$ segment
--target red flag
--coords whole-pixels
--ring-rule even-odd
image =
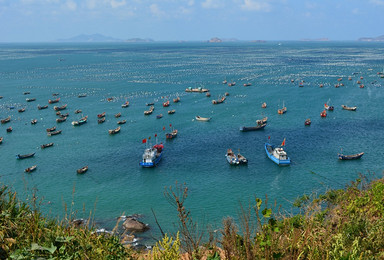
[[[148,140],[144,139],[143,138],[142,143],[146,143],[147,141]]]
[[[285,146],[285,139],[286,141],[285,137],[281,145],[281,146]]]
[[[172,127],[172,124],[168,125],[171,127]]]
[[[157,137],[157,134],[155,134],[155,137]]]
[[[268,140],[270,140],[270,136],[268,136]]]
[[[165,130],[165,126],[164,125],[163,130]]]

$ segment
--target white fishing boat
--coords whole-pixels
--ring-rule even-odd
[[[272,161],[281,166],[290,165],[291,161],[287,154],[282,147],[283,146],[285,145],[285,138],[283,142],[280,146],[276,146],[268,143],[265,143],[265,150],[267,155]]]
[[[225,155],[225,156],[227,160],[230,165],[238,165],[239,163],[238,157],[233,153],[232,149],[228,149],[226,154]]]
[[[197,116],[194,118],[198,121],[208,121],[212,118],[199,117],[201,116]]]

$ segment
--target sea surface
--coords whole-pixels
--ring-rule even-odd
[[[151,231],[144,236],[159,235],[152,210],[165,231],[174,231],[177,212],[164,197],[165,188],[185,183],[188,188],[188,197],[185,204],[196,221],[218,227],[225,216],[237,217],[240,204],[253,206],[255,196],[264,199],[267,194],[270,205],[278,205],[288,214],[295,213],[291,203],[302,194],[319,194],[331,188],[342,188],[361,174],[382,177],[384,150],[384,118],[383,114],[384,80],[378,73],[384,70],[384,43],[336,42],[269,42],[265,43],[159,43],[137,44],[128,43],[88,44],[0,44],[0,118],[13,117],[10,123],[0,125],[0,135],[5,139],[0,146],[0,181],[18,192],[21,198],[30,201],[34,192],[39,197],[41,209],[50,216],[61,218],[72,211],[72,217],[85,218],[92,217],[100,227],[113,228],[118,216],[139,214],[143,222],[151,224]],[[165,147],[162,161],[155,169],[144,169],[138,166],[147,145],[156,143],[155,133]],[[286,138],[285,149],[293,162],[289,167],[279,167],[266,156],[263,145],[269,139],[272,144],[279,144]],[[241,152],[250,162],[245,166],[230,166],[224,156],[228,148]],[[268,124],[263,131],[239,132],[239,126],[252,126],[264,116],[268,116]],[[65,123],[57,123],[53,105],[69,105],[63,112],[71,114]],[[338,161],[337,154],[342,150],[346,154],[365,153],[362,159],[353,161]],[[53,93],[59,93],[60,103],[50,105],[47,110],[38,110],[37,105],[47,105]],[[210,89],[211,98],[202,93],[185,93],[187,87],[202,87]],[[327,101],[336,108],[325,119],[319,116]],[[112,137],[107,130],[117,128],[117,121],[126,119],[127,123],[121,126],[121,132]],[[178,130],[178,137],[172,140],[165,140],[165,133],[171,130],[170,125]],[[48,137],[45,129],[55,126],[62,131],[61,135]],[[143,114],[148,102],[155,102],[155,111],[150,117]],[[72,126],[71,122],[88,115],[88,123],[77,127]],[[36,152],[34,158],[17,160],[14,155]],[[226,91],[229,95],[223,104],[213,105],[212,100],[223,96]],[[103,112],[107,114],[105,124],[98,124],[96,115]],[[341,104],[358,107],[356,112],[341,110]],[[199,122],[194,119],[196,115],[212,118],[210,122]],[[82,175],[77,174],[76,169],[89,165],[89,171]],[[24,169],[33,165],[38,166],[35,172],[25,174]],[[276,111],[285,104],[288,113],[280,116]],[[54,142],[54,147],[41,149],[39,145]],[[169,99],[171,103],[170,108],[163,108],[161,103]],[[311,117],[312,125],[305,128],[304,120]],[[237,82],[232,88],[221,82]],[[13,133],[5,133],[8,126],[13,126]],[[178,103],[171,102],[177,95],[182,100]],[[130,103],[128,108],[120,107],[126,100]],[[119,111],[123,115],[119,120],[114,117]],[[171,115],[166,114],[171,108],[177,112]],[[35,102],[26,102],[26,98],[36,98]],[[39,120],[35,126],[29,122],[33,119]],[[267,109],[260,108],[263,102],[267,103]],[[17,111],[21,108],[27,108],[23,114]],[[81,109],[83,113],[75,114],[75,109]],[[163,114],[163,118],[155,119],[157,114]],[[361,89],[358,80],[366,87]],[[87,94],[83,99],[78,94]],[[244,83],[253,84],[245,88]]]

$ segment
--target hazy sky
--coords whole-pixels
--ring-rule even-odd
[[[68,38],[81,34],[90,34],[99,33],[104,35],[122,39],[137,38],[151,38],[157,41],[194,40],[207,40],[213,37],[226,38],[236,38],[240,40],[299,40],[305,38],[315,39],[325,37],[331,40],[354,40],[364,36],[375,37],[384,34],[384,0],[0,0],[0,42],[26,42],[53,41],[60,38]]]

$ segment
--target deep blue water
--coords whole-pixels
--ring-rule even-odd
[[[0,118],[12,116],[12,123],[0,125],[0,135],[5,138],[0,147],[0,181],[18,191],[23,198],[29,197],[34,189],[42,200],[42,209],[52,216],[64,216],[65,204],[78,211],[77,217],[87,218],[92,210],[97,221],[108,227],[113,227],[117,215],[142,214],[144,222],[148,222],[157,234],[151,207],[165,230],[172,230],[177,213],[163,197],[164,187],[185,182],[189,189],[187,205],[197,219],[205,218],[204,222],[219,225],[224,216],[236,216],[240,202],[246,204],[253,201],[255,195],[262,198],[267,194],[270,202],[275,201],[290,213],[293,200],[303,194],[319,193],[331,188],[342,188],[361,173],[382,174],[384,150],[380,148],[384,140],[384,124],[382,110],[384,80],[376,74],[384,70],[384,43],[332,42],[310,43],[306,42],[272,42],[268,43],[219,43],[85,44],[1,44],[0,50]],[[166,144],[163,159],[156,169],[143,169],[138,166],[145,146],[141,140],[156,135]],[[272,143],[279,144],[286,138],[286,150],[293,162],[290,167],[279,167],[266,157],[263,146],[269,135]],[[57,124],[52,104],[47,110],[37,110],[37,105],[48,105],[48,99],[53,99],[52,93],[60,93],[60,105],[68,104],[67,112],[71,113],[66,123]],[[232,167],[224,158],[227,148],[238,150],[250,160],[248,166]],[[238,130],[241,125],[252,125],[263,116],[268,116],[269,125],[262,131],[243,133]],[[366,152],[360,161],[338,161],[337,154],[341,148],[348,154]],[[119,135],[108,136],[108,129],[117,128],[117,120],[113,115],[120,112],[127,121]],[[182,102],[169,106],[177,112],[170,116],[160,104],[167,98],[172,99],[179,96]],[[179,136],[174,140],[166,141],[163,126],[169,131],[169,123],[179,130]],[[186,87],[208,87],[212,95],[209,99],[203,94],[185,92]],[[335,108],[324,120],[319,115],[328,99]],[[64,131],[61,135],[48,137],[44,129],[55,126]],[[72,126],[70,122],[83,116],[89,115],[88,123],[79,127]],[[155,112],[150,116],[144,116],[145,103],[155,101]],[[226,92],[230,94],[222,105],[212,105],[211,101]],[[14,155],[36,152],[34,159],[16,160]],[[105,111],[107,115],[106,123],[98,124],[96,115]],[[83,175],[76,175],[76,169],[89,164],[89,171]],[[213,118],[210,122],[198,122],[193,119],[197,115]],[[358,107],[356,112],[341,110],[341,104]],[[277,110],[284,103],[289,110],[285,115],[278,115]],[[24,173],[24,169],[35,164],[39,167],[31,174]],[[230,87],[221,83],[224,79],[237,82],[236,86]],[[55,142],[53,147],[41,150],[40,144]],[[337,88],[333,87],[341,76],[344,86]],[[305,118],[312,118],[311,127],[304,127]],[[365,88],[361,89],[356,82],[361,76]],[[128,108],[120,108],[126,99],[131,103]],[[40,120],[36,125],[29,124],[32,118]],[[8,133],[4,130],[11,125],[15,131]],[[87,98],[77,98],[79,93],[87,93]],[[17,113],[20,107],[26,107],[26,113]],[[37,98],[35,102],[25,102],[28,97]],[[260,107],[264,101],[269,105],[265,110]],[[83,114],[74,114],[75,109],[82,109]],[[164,114],[163,119],[156,119],[156,114]],[[250,82],[253,86],[243,87],[245,82]],[[304,81],[304,87],[298,88],[300,81]],[[114,97],[114,101],[107,102],[107,97]],[[22,95],[29,90],[31,95]]]

